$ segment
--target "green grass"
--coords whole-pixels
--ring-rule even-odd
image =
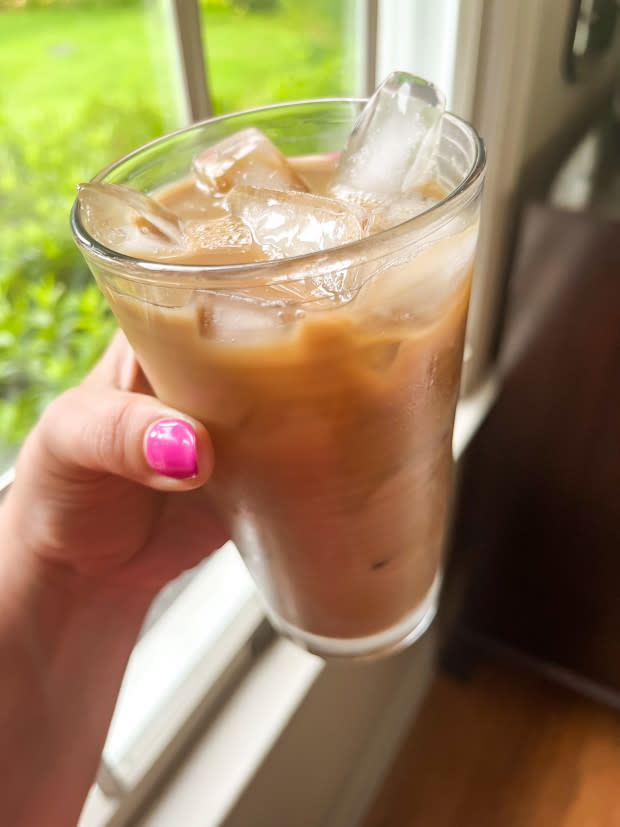
[[[37,120],[44,114],[61,119],[78,112],[88,98],[100,98],[111,106],[118,104],[123,107],[132,100],[138,100],[144,105],[158,108],[157,91],[150,82],[151,65],[145,21],[140,7],[76,10],[49,8],[0,13],[3,43],[0,53],[0,72],[2,77],[10,79],[0,90],[0,102],[12,121]]]
[[[172,84],[168,31],[140,2],[97,4],[91,0],[56,2],[42,8],[4,9],[0,0],[0,341],[0,467],[44,407],[59,391],[77,382],[108,340],[114,324],[70,237],[68,219],[76,185],[124,153],[178,125],[178,104]],[[350,93],[341,11],[351,0],[280,0],[277,11],[260,13],[238,10],[232,0],[202,0],[208,66],[215,111],[222,112],[288,99]]]
[[[214,102],[219,111],[242,109],[271,102],[321,96],[353,94],[352,80],[342,43],[348,30],[346,17],[347,3],[342,14],[334,15],[333,10],[339,8],[339,4],[289,2],[281,13],[268,15],[205,12],[203,34],[206,44],[207,59]],[[332,12],[325,11],[329,5]]]

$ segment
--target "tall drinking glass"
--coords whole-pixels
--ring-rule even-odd
[[[474,129],[457,117],[445,114],[434,161],[435,181],[446,196],[424,213],[360,241],[290,259],[224,266],[185,265],[139,260],[107,249],[84,229],[77,203],[72,212],[72,230],[82,253],[134,349],[153,390],[162,401],[201,420],[211,433],[215,454],[215,471],[203,491],[225,520],[275,627],[300,645],[323,656],[375,656],[392,652],[412,642],[426,629],[436,610],[452,464],[451,439],[461,371],[463,346],[484,171],[484,148]],[[186,176],[193,158],[206,147],[250,125],[263,131],[286,156],[323,155],[341,150],[365,101],[332,99],[271,106],[214,119],[166,136],[128,155],[99,174],[94,181],[126,184],[149,194]]]

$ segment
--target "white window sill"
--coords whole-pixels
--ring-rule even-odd
[[[262,620],[263,614],[255,598],[254,585],[233,544],[228,543],[200,566],[178,598],[160,613],[138,641],[128,664],[104,750],[104,760],[118,770],[129,787],[129,776],[135,776],[133,752],[136,744],[143,753],[142,735],[171,698],[175,699],[176,708],[180,706],[179,692],[187,698],[199,692],[221,672],[234,652],[244,643]],[[210,665],[207,675],[204,664],[208,661]],[[219,645],[228,639],[230,645]]]
[[[391,658],[366,664],[326,663],[283,640],[276,641],[239,686],[164,789],[135,827],[253,827],[292,825],[300,827],[342,827],[356,824],[377,790],[396,748],[406,733],[425,694],[433,672],[435,640],[432,628],[412,648]]]
[[[194,749],[177,780],[173,795],[163,798],[155,809],[140,822],[141,827],[170,827],[177,824],[188,825],[199,822],[191,812],[197,800],[195,791],[200,790],[199,799],[204,805],[199,819],[201,827],[214,827],[221,824],[258,769],[325,666],[324,661],[301,650],[290,642],[280,639],[271,646],[233,694],[212,724],[206,737]],[[190,811],[182,814],[178,808],[182,804]]]
[[[183,764],[183,770],[169,787],[170,794],[162,797],[155,812],[138,823],[150,827],[158,827],[197,823],[194,819],[181,817],[179,809],[190,805],[198,799],[209,804],[200,811],[200,827],[213,827],[220,824],[267,754],[323,668],[324,662],[284,640],[277,640],[264,654],[241,683],[231,694],[208,728],[208,737],[202,739]],[[124,807],[117,800],[106,797],[99,787],[93,787],[82,814],[79,827],[123,824]]]

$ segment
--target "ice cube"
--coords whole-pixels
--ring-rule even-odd
[[[385,200],[373,210],[367,225],[367,232],[374,233],[394,227],[411,219],[429,209],[437,203],[439,199],[430,195],[415,191],[395,200],[389,199]]]
[[[197,322],[200,335],[213,340],[231,343],[242,341],[259,336],[276,327],[278,323],[277,309],[262,304],[260,300],[228,294],[219,291],[201,290],[196,294]]]
[[[361,113],[341,155],[334,179],[334,186],[347,186],[370,193],[394,193],[405,192],[431,177],[432,157],[438,140],[441,120],[445,107],[444,95],[432,84],[405,72],[393,72],[375,92]]]
[[[235,295],[243,296],[275,309],[279,323],[284,324],[297,321],[306,314],[332,308],[350,301],[359,288],[356,269],[340,269],[323,272],[315,265],[307,268],[296,268],[295,277],[275,278],[265,283],[261,281],[255,285],[240,287]]]
[[[342,201],[355,205],[363,211],[362,227],[366,236],[398,225],[424,212],[437,203],[441,198],[437,195],[416,191],[406,194],[393,195],[369,193],[343,185],[334,185],[331,189],[331,195]]]
[[[360,239],[363,235],[360,219],[357,214],[358,210],[333,199],[301,192],[286,192],[242,186],[235,186],[228,195],[228,204],[232,215],[240,219],[251,229],[254,239],[271,260],[301,255],[337,246]]]
[[[210,147],[197,156],[193,163],[193,169],[199,183],[212,193],[227,193],[234,185],[242,185],[283,190],[307,190],[305,184],[289,165],[283,155],[271,141],[256,128],[247,128]]]
[[[192,263],[201,264],[229,264],[260,260],[265,258],[263,251],[254,241],[251,231],[242,221],[231,216],[225,216],[204,221],[188,221],[183,224],[185,248],[183,257]]]
[[[128,186],[108,183],[90,183],[77,186],[81,221],[91,236],[110,249],[133,256],[150,258],[175,255],[183,250],[184,238],[180,220],[175,214],[148,196]]]
[[[424,320],[434,318],[438,310],[472,271],[479,226],[475,223],[464,229],[455,225],[441,228],[440,234],[429,240],[429,245],[408,260],[403,260],[401,255],[392,265],[388,264],[379,272],[367,279],[355,299],[355,312],[364,315],[409,318],[415,317]]]

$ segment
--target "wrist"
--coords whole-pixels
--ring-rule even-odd
[[[71,569],[44,559],[16,535],[8,511],[0,508],[0,661],[4,664],[0,693],[0,745],[3,753],[13,756],[0,788],[1,797],[5,800],[7,823],[18,825],[75,823],[85,797],[95,775],[125,666],[139,632],[152,595],[146,592],[132,592],[80,575]],[[36,798],[29,793],[36,788]]]
[[[48,559],[34,546],[21,537],[9,509],[3,507],[0,512],[0,648],[8,646],[29,672],[33,691],[40,687],[50,699],[57,690],[63,692],[67,681],[85,682],[112,657],[124,666],[154,595],[151,591],[122,588],[98,578],[78,573],[71,567]]]

